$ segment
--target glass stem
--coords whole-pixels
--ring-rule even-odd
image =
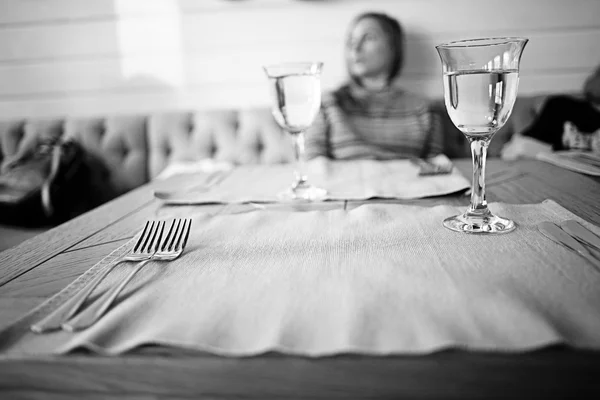
[[[471,198],[471,204],[468,212],[481,215],[488,213],[487,203],[485,193],[485,171],[487,151],[490,139],[483,139],[469,138],[472,156],[473,166],[473,176]]]
[[[304,173],[305,169],[305,135],[303,130],[294,135],[294,145],[295,167],[295,176],[296,180],[293,186],[294,189],[306,185],[307,181],[307,177]]]

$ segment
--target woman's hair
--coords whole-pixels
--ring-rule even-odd
[[[590,102],[596,104],[600,104],[600,65],[594,73],[589,76],[586,80],[584,84],[583,91],[585,98]]]
[[[390,44],[393,55],[390,73],[388,80],[390,82],[399,75],[403,65],[404,57],[404,36],[403,29],[398,20],[384,13],[372,12],[366,12],[356,16],[350,26],[349,32],[351,32],[354,27],[360,21],[367,18],[370,18],[376,21],[380,26],[387,37],[388,41]],[[352,79],[356,79],[353,76]]]

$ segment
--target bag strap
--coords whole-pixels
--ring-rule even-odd
[[[41,191],[41,195],[42,207],[46,216],[51,217],[54,212],[54,208],[52,204],[51,195],[51,186],[58,173],[60,166],[60,162],[63,150],[61,145],[60,143],[52,145],[52,156],[51,161],[50,172],[48,176],[45,180],[42,185]]]

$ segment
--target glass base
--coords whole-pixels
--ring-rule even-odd
[[[326,197],[327,191],[324,189],[320,188],[310,185],[300,185],[296,187],[292,187],[285,191],[278,194],[278,199],[282,201],[303,201],[307,202],[312,201],[318,201],[322,200]]]
[[[463,214],[447,218],[443,221],[443,225],[448,229],[459,232],[485,234],[498,234],[512,232],[516,227],[514,221],[493,214],[488,210],[480,212],[467,211]]]

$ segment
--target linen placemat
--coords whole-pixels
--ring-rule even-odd
[[[372,198],[385,198],[412,199],[450,194],[469,188],[471,184],[455,167],[450,174],[426,176],[419,176],[419,167],[407,160],[378,161],[374,160],[333,161],[325,159],[316,159],[306,163],[305,172],[311,184],[327,190],[326,200],[360,200]],[[255,202],[279,202],[278,194],[290,188],[294,178],[294,167],[291,163],[277,165],[243,165],[225,172],[226,176],[209,190],[204,190],[183,194],[164,202],[175,204],[234,203]],[[451,163],[445,155],[438,155],[430,161],[437,164]]]
[[[56,306],[52,299],[0,333],[0,350],[4,357],[68,352],[82,347],[106,354],[118,354],[143,345],[162,345],[232,356],[247,356],[272,351],[318,357],[340,353],[387,354],[422,354],[448,348],[460,348],[491,351],[523,351],[560,343],[580,348],[600,349],[600,273],[582,258],[543,236],[535,229],[538,222],[576,219],[599,234],[599,230],[549,199],[543,203],[527,205],[490,204],[495,213],[515,220],[519,226],[514,232],[495,236],[460,234],[443,228],[442,220],[465,209],[448,206],[424,207],[393,204],[364,205],[351,210],[297,212],[259,211],[235,215],[195,214],[189,245],[182,257],[172,263],[150,263],[139,273],[107,315],[90,329],[74,334],[60,331],[41,335],[28,332],[28,326]],[[102,288],[113,285],[134,266],[128,265],[111,272]],[[88,278],[103,266],[102,262],[78,279]],[[126,245],[109,256],[113,258],[127,249]]]

